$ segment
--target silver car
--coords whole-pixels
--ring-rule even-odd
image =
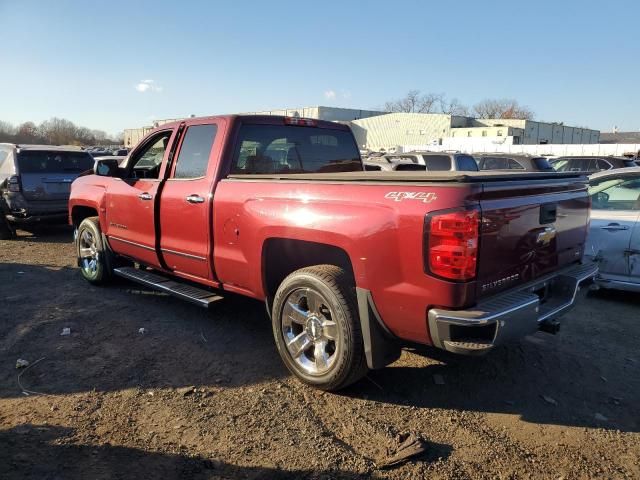
[[[591,222],[589,235],[584,255],[598,262],[600,272],[596,282],[600,287],[640,292],[640,167],[630,167],[610,170],[593,174],[590,178],[590,194],[592,199]]]

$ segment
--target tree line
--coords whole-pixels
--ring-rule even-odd
[[[448,99],[444,93],[429,93],[423,94],[418,90],[412,90],[404,97],[399,99],[386,102],[383,109],[390,112],[421,113],[440,113],[452,115],[467,116],[484,119],[492,118],[503,119],[525,119],[530,120],[534,118],[534,112],[529,108],[519,104],[515,99],[486,99],[476,104],[471,108],[463,104],[456,98]]]
[[[0,142],[14,143],[56,145],[77,145],[82,146],[113,145],[122,143],[122,134],[113,139],[104,131],[76,125],[67,119],[54,117],[37,125],[30,121],[15,126],[8,122],[0,120]]]

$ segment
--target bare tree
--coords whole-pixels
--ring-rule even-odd
[[[85,127],[79,127],[69,120],[55,117],[43,122],[38,127],[34,122],[28,121],[21,124],[17,127],[8,122],[0,120],[0,142],[31,143],[46,144],[69,145],[101,145],[122,144],[123,133],[119,134],[119,137],[115,139],[109,138],[108,134],[101,130],[92,130]]]
[[[41,133],[49,143],[56,145],[72,144],[76,138],[77,127],[69,120],[54,117],[42,123],[39,128]]]
[[[39,131],[37,127],[34,122],[28,121],[19,125],[16,130],[15,141],[19,143],[43,143],[44,139],[39,135]]]
[[[487,119],[493,118],[500,119],[527,119],[529,120],[534,118],[534,112],[527,107],[519,104],[516,100],[510,99],[487,99],[473,106],[473,114],[478,118]]]
[[[384,108],[386,111],[393,112],[418,113],[433,113],[439,103],[444,98],[444,94],[427,93],[429,94],[421,94],[419,90],[410,90],[404,98],[397,100],[386,102]]]
[[[468,107],[462,104],[457,98],[452,98],[451,100],[447,100],[444,96],[440,101],[440,111],[445,114],[451,115],[464,116],[469,116],[469,111]]]
[[[16,131],[15,127],[11,123],[4,121],[0,120],[0,142],[8,142],[12,141]]]

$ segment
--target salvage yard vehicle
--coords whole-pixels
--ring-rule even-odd
[[[592,198],[592,208],[590,229],[585,256],[596,261],[599,265],[599,273],[595,280],[599,287],[640,292],[640,167],[611,170],[594,174],[590,178],[590,194]]]
[[[448,152],[422,152],[417,151],[398,154],[387,154],[383,156],[374,157],[370,157],[364,160],[365,170],[399,171],[478,171],[478,167],[474,158],[467,154],[456,152],[452,153]]]
[[[555,171],[546,157],[518,154],[488,153],[483,153],[479,154],[473,154],[474,158],[478,161],[478,166],[480,170],[505,170],[518,171],[541,172],[551,172]]]
[[[82,176],[71,185],[70,222],[75,226],[77,260],[83,277],[92,284],[104,284],[114,274],[207,307],[231,292],[266,301],[276,345],[285,366],[302,381],[325,390],[341,389],[364,376],[368,368],[381,368],[399,358],[402,345],[419,343],[462,354],[480,354],[539,330],[555,333],[559,327],[558,318],[574,304],[579,285],[596,275],[596,265],[582,262],[589,212],[586,177],[577,174],[486,172],[365,172],[351,129],[338,123],[290,117],[237,115],[189,119],[160,126],[141,141],[121,167],[112,159],[96,163],[95,174]]]
[[[600,157],[596,156],[566,156],[562,157],[557,157],[550,161],[551,166],[558,172],[581,172],[590,173],[620,168],[625,168],[637,166],[632,159],[622,157],[604,156]]]
[[[71,184],[79,174],[93,168],[94,160],[87,152],[71,147],[60,147],[45,145],[4,144],[0,144],[0,237],[8,238],[12,236],[14,227],[18,225],[31,225],[39,223],[65,223],[68,217],[68,203]]]

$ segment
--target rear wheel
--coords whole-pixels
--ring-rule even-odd
[[[83,277],[92,284],[100,285],[109,281],[112,273],[107,250],[104,245],[100,228],[98,217],[88,217],[81,222],[76,235],[76,248],[78,261]]]
[[[298,270],[287,277],[279,287],[274,299],[272,313],[273,331],[278,351],[288,369],[303,382],[324,390],[336,390],[346,387],[363,377],[367,371],[364,349],[355,298],[353,280],[343,269],[330,265],[319,265]]]

